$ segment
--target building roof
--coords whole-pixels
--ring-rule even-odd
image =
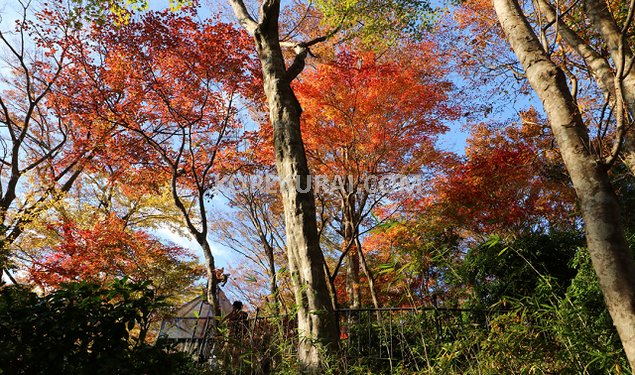
[[[159,337],[170,339],[203,339],[212,323],[213,312],[204,295],[202,295],[190,301],[178,308],[173,317],[164,319],[161,326]],[[227,314],[232,310],[231,304],[223,292],[219,289],[219,301],[222,315]]]

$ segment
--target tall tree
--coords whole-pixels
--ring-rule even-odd
[[[288,257],[298,311],[298,325],[300,336],[299,359],[307,372],[318,372],[325,359],[319,350],[320,344],[328,349],[336,347],[338,338],[337,321],[330,305],[324,265],[324,257],[320,249],[313,190],[306,185],[309,172],[300,130],[300,118],[302,110],[291,87],[291,83],[302,71],[311,46],[328,39],[341,30],[352,35],[359,35],[368,30],[367,36],[378,35],[359,25],[380,23],[371,21],[384,20],[382,33],[407,29],[415,31],[427,23],[421,21],[429,9],[427,1],[395,1],[388,4],[366,1],[347,2],[343,8],[331,1],[321,1],[316,3],[324,17],[325,24],[333,27],[322,35],[299,42],[284,41],[284,45],[292,49],[294,55],[290,64],[286,67],[279,34],[280,0],[264,0],[261,5],[258,20],[251,16],[243,0],[229,0],[238,21],[254,38],[263,76],[263,83],[273,129],[277,171],[280,179],[285,218]],[[298,182],[302,188],[294,189],[294,182]],[[367,41],[373,38],[363,38]]]
[[[289,261],[298,307],[299,333],[305,338],[300,340],[299,357],[306,371],[317,372],[324,361],[317,347],[334,348],[337,344],[338,333],[335,316],[328,302],[328,295],[323,267],[324,261],[318,241],[313,194],[310,189],[305,193],[294,190],[293,186],[297,180],[306,180],[309,175],[301,137],[299,120],[301,109],[290,86],[291,81],[303,70],[309,47],[326,39],[344,26],[348,30],[359,30],[360,20],[367,21],[381,19],[396,29],[409,28],[414,31],[423,24],[417,17],[429,9],[426,1],[411,2],[398,0],[390,3],[391,9],[388,13],[382,5],[372,1],[356,1],[341,9],[328,2],[320,2],[320,8],[329,19],[335,19],[336,26],[326,34],[305,42],[286,42],[285,44],[294,50],[295,57],[287,70],[281,48],[279,34],[280,0],[264,0],[261,6],[258,21],[253,18],[242,0],[229,0],[239,23],[254,36],[263,74],[263,83],[269,106],[270,116],[273,127],[277,170],[282,181],[292,182],[282,186],[282,192],[286,226]],[[147,7],[148,1],[112,1],[120,20],[126,21],[125,4],[140,4]],[[101,2],[76,0],[77,3],[86,3],[99,11],[105,8]],[[184,1],[175,1],[180,5]]]
[[[39,253],[33,260],[29,269],[29,279],[46,290],[57,287],[62,283],[74,281],[90,281],[105,285],[119,278],[127,277],[134,282],[149,282],[160,296],[175,297],[191,288],[193,284],[203,273],[192,253],[185,249],[172,245],[164,244],[157,239],[142,231],[130,229],[122,219],[112,213],[105,217],[98,214],[92,214],[92,220],[87,227],[69,218],[64,221],[53,222],[48,225],[48,230],[58,237],[59,242]]]
[[[312,172],[333,181],[326,188],[333,191],[338,205],[338,217],[333,220],[342,239],[341,248],[342,254],[330,277],[332,284],[337,276],[342,261],[346,256],[348,300],[351,308],[361,307],[360,269],[364,271],[371,286],[373,277],[365,261],[361,247],[362,229],[362,224],[385,198],[396,195],[378,188],[377,180],[394,175],[404,176],[413,174],[420,178],[424,169],[431,170],[444,156],[436,147],[437,135],[447,130],[443,122],[458,116],[458,106],[452,104],[448,94],[454,86],[443,78],[446,73],[440,58],[431,53],[436,43],[403,42],[404,47],[393,47],[380,57],[376,53],[343,49],[332,61],[318,65],[315,71],[305,73],[294,87],[304,110],[302,128]],[[371,288],[372,299],[378,304],[373,288]]]
[[[626,127],[623,109],[620,104],[624,96],[618,95],[616,113],[618,119],[616,132],[618,137],[609,152],[597,148],[589,139],[588,130],[574,96],[568,85],[565,73],[553,59],[532,28],[519,2],[515,0],[495,0],[494,5],[501,27],[524,70],[528,81],[542,102],[563,159],[575,188],[585,226],[588,246],[594,268],[597,275],[610,313],[632,367],[635,368],[635,282],[635,268],[620,220],[618,203],[607,173],[617,156]],[[630,70],[630,61],[621,58],[617,60],[616,87],[621,87],[625,73]],[[632,5],[623,28],[628,31],[632,16]]]
[[[230,0],[231,5],[240,24],[254,37],[257,51],[261,64],[263,83],[273,129],[276,166],[281,183],[282,202],[284,207],[288,258],[298,317],[298,331],[300,336],[298,354],[300,360],[307,372],[318,373],[325,362],[324,354],[338,346],[339,333],[337,319],[330,302],[324,267],[324,258],[319,244],[314,197],[312,189],[307,187],[310,176],[300,129],[300,117],[302,110],[291,87],[291,82],[303,70],[309,47],[322,39],[299,43],[295,46],[296,56],[292,64],[287,69],[280,42],[278,26],[280,7],[280,0],[266,0],[262,3],[258,22],[252,18],[242,0]]]
[[[180,15],[169,12],[150,12],[121,26],[110,24],[93,25],[92,44],[76,56],[81,69],[77,75],[82,78],[69,81],[69,88],[74,88],[75,95],[68,104],[75,112],[115,126],[118,132],[122,132],[118,139],[134,139],[138,155],[129,155],[132,171],[158,170],[157,178],[166,178],[171,188],[173,201],[180,213],[187,229],[201,247],[204,255],[208,277],[207,297],[214,310],[219,313],[214,257],[209,240],[209,219],[205,203],[209,200],[208,193],[219,177],[237,169],[236,146],[239,142],[241,126],[237,115],[240,95],[251,95],[251,64],[246,47],[248,40],[243,32],[230,25],[211,20],[206,22],[196,21],[194,9],[188,8]],[[113,149],[115,155],[123,150]]]
[[[419,209],[442,213],[453,225],[470,233],[463,235],[483,238],[495,234],[505,237],[516,237],[531,232],[545,233],[552,229],[570,227],[575,223],[575,196],[558,152],[551,144],[552,135],[544,130],[549,125],[533,108],[520,114],[520,124],[479,124],[472,127],[472,136],[468,138],[464,156],[446,166],[446,171],[435,176],[429,198],[420,205]]]
[[[284,259],[286,263],[285,255],[284,219],[279,198],[276,191],[266,192],[263,188],[262,179],[270,175],[260,174],[253,175],[245,174],[238,174],[241,183],[235,186],[229,186],[230,190],[221,192],[228,201],[231,211],[218,213],[215,222],[211,224],[213,234],[221,243],[235,251],[250,261],[253,269],[254,264],[258,271],[252,269],[251,272],[262,274],[268,283],[269,301],[273,311],[279,313],[281,300],[279,293],[279,274],[277,268]]]
[[[70,64],[69,56],[79,32],[69,20],[71,15],[51,12],[47,10],[35,14],[29,3],[19,1],[18,8],[19,16],[12,31],[0,30],[0,45],[4,59],[1,69],[2,87],[0,93],[0,278],[5,271],[10,278],[10,246],[25,230],[34,217],[46,208],[45,204],[58,198],[60,194],[69,190],[81,172],[84,163],[89,157],[91,150],[87,148],[78,153],[68,153],[73,146],[71,139],[71,128],[51,97],[60,77]]]

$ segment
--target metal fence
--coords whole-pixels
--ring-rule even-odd
[[[424,366],[430,355],[428,348],[436,348],[445,343],[452,343],[464,332],[471,330],[488,330],[491,318],[496,312],[468,309],[434,308],[389,308],[337,309],[336,313],[339,319],[342,360],[352,363],[361,360],[385,368],[391,373],[393,367],[398,365],[416,370]],[[295,316],[262,317],[256,316],[247,320],[245,330],[237,337],[232,337],[227,333],[214,337],[210,335],[213,318],[207,317],[196,318],[188,317],[168,319],[162,323],[161,330],[178,350],[190,353],[198,359],[212,364],[220,360],[226,363],[236,357],[240,357],[239,370],[235,373],[253,373],[254,366],[261,366],[263,373],[284,355],[293,357],[297,340]],[[240,370],[246,364],[248,369]]]

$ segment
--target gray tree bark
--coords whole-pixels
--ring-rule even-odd
[[[635,70],[632,66],[620,68],[620,65],[627,65],[633,58],[633,54],[632,50],[626,41],[622,31],[618,26],[608,7],[606,1],[594,0],[585,0],[584,4],[589,17],[596,29],[600,34],[605,42],[614,65],[617,71],[615,75],[613,87],[613,97],[620,96],[619,100],[623,100],[623,105],[630,115],[635,119]],[[635,175],[635,133],[632,129],[626,136],[624,141],[622,155],[625,163],[633,175]],[[630,6],[632,12],[633,3],[631,0]],[[619,90],[616,89],[619,84]]]
[[[501,26],[526,73],[528,81],[541,99],[577,195],[584,220],[588,246],[594,268],[599,280],[610,313],[632,368],[635,368],[635,267],[627,245],[621,224],[618,202],[608,178],[606,165],[595,157],[590,148],[587,130],[566,82],[565,74],[551,60],[531,28],[517,0],[494,0],[494,6]]]
[[[265,0],[261,8],[259,22],[255,22],[249,15],[242,0],[229,0],[239,21],[254,36],[257,51],[261,64],[264,84],[274,136],[274,145],[277,171],[281,182],[281,193],[284,208],[288,258],[297,311],[299,340],[298,356],[305,373],[320,373],[324,365],[327,356],[338,347],[339,334],[338,321],[331,305],[324,268],[324,259],[319,243],[314,196],[312,188],[305,189],[309,176],[309,171],[304,147],[300,131],[300,118],[302,110],[290,85],[291,81],[301,72],[307,52],[307,44],[298,44],[295,49],[297,56],[293,64],[287,70],[279,41],[278,26],[280,7],[280,0]],[[296,181],[300,181],[302,189],[296,189]]]

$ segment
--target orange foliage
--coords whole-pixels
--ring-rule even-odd
[[[570,214],[574,209],[574,194],[560,160],[559,155],[552,146],[552,137],[543,131],[549,128],[532,108],[521,115],[522,122],[520,126],[508,126],[504,128],[483,124],[476,125],[466,148],[466,159],[442,176],[435,183],[435,199],[427,205],[436,205],[439,211],[450,221],[479,235],[494,233],[517,233],[542,227],[570,225],[573,219]]]
[[[113,214],[111,214],[84,227],[73,221],[68,220],[48,225],[48,229],[56,233],[59,238],[59,244],[49,249],[46,253],[33,263],[29,270],[29,276],[32,281],[45,288],[56,287],[61,283],[82,280],[106,284],[114,279],[126,276],[135,281],[150,280],[159,291],[184,283],[183,287],[188,287],[194,280],[202,275],[200,267],[195,266],[195,258],[190,252],[180,247],[166,245],[142,231],[133,231],[127,228],[125,222]]]
[[[91,154],[91,169],[105,171],[114,179],[135,186],[135,182],[166,180],[178,171],[179,185],[206,189],[211,173],[222,174],[236,169],[240,156],[235,147],[241,141],[242,124],[237,117],[238,97],[251,98],[259,95],[256,67],[250,57],[251,41],[243,31],[214,19],[197,22],[194,9],[186,9],[183,13],[161,12],[150,12],[126,25],[115,26],[107,22],[100,26],[95,26],[90,36],[94,44],[73,55],[75,65],[63,78],[56,98],[57,104],[74,124],[77,134],[83,134],[82,143],[77,136],[76,150]]]
[[[452,88],[452,84],[444,79],[442,65],[431,52],[427,61],[415,60],[385,61],[370,52],[342,50],[334,61],[319,65],[316,71],[305,73],[294,87],[304,111],[302,129],[306,147],[315,174],[341,175],[351,175],[358,178],[368,174],[397,173],[417,173],[422,165],[430,164],[439,158],[435,145],[437,134],[447,131],[443,121],[457,117],[457,108],[449,103],[448,93]],[[430,52],[435,46],[431,43],[423,43],[415,47]]]

